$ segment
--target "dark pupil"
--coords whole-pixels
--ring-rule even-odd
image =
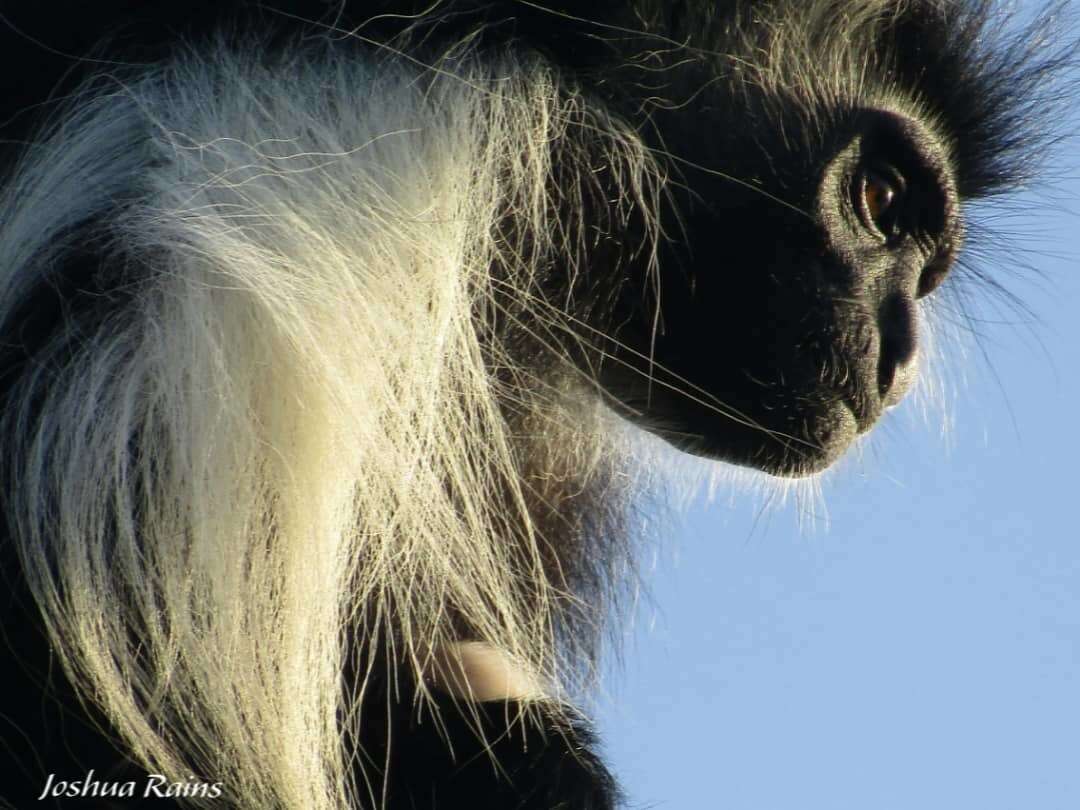
[[[884,233],[888,233],[890,224],[888,215],[898,195],[896,187],[887,179],[881,175],[870,171],[867,176],[864,191],[864,197],[868,212],[874,222]]]

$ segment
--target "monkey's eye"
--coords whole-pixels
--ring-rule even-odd
[[[900,216],[905,190],[904,178],[892,168],[866,168],[861,172],[856,184],[856,207],[865,225],[875,231],[887,240],[896,237],[900,231]]]

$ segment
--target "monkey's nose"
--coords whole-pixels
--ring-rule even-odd
[[[917,369],[918,343],[918,330],[914,302],[909,296],[895,294],[888,297],[882,304],[878,314],[878,324],[880,339],[880,347],[878,369],[878,392],[884,407],[891,407],[899,403],[913,384]]]

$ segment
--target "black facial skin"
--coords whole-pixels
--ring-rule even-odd
[[[619,338],[635,350],[605,367],[604,385],[642,424],[684,450],[784,475],[810,474],[826,468],[840,456],[857,435],[870,429],[885,409],[899,402],[914,382],[918,358],[917,301],[934,290],[945,277],[961,240],[957,196],[943,148],[921,123],[882,110],[859,110],[833,132],[821,151],[803,156],[794,177],[778,176],[753,188],[690,169],[685,174],[696,193],[676,196],[686,237],[664,244],[659,294],[663,316],[654,339],[646,308],[633,307]],[[638,356],[651,354],[654,381]]]

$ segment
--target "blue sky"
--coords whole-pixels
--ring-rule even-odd
[[[982,258],[1038,316],[1032,325],[1016,311],[987,310],[1001,321],[984,325],[982,343],[991,361],[952,362],[945,373],[959,391],[948,406],[952,425],[943,435],[940,416],[928,420],[904,405],[879,429],[864,453],[827,477],[819,504],[763,508],[760,493],[719,493],[710,505],[699,499],[672,527],[644,573],[651,591],[626,634],[624,665],[608,674],[600,700],[599,727],[608,756],[636,808],[744,810],[1074,810],[1080,807],[1080,551],[1077,418],[1080,404],[1080,141],[1063,147],[1047,181],[1009,207],[1009,215],[984,212],[984,221],[997,225],[1010,250]],[[1013,249],[1043,276],[1015,267]],[[1073,114],[1064,130],[1077,132],[1080,114]]]

